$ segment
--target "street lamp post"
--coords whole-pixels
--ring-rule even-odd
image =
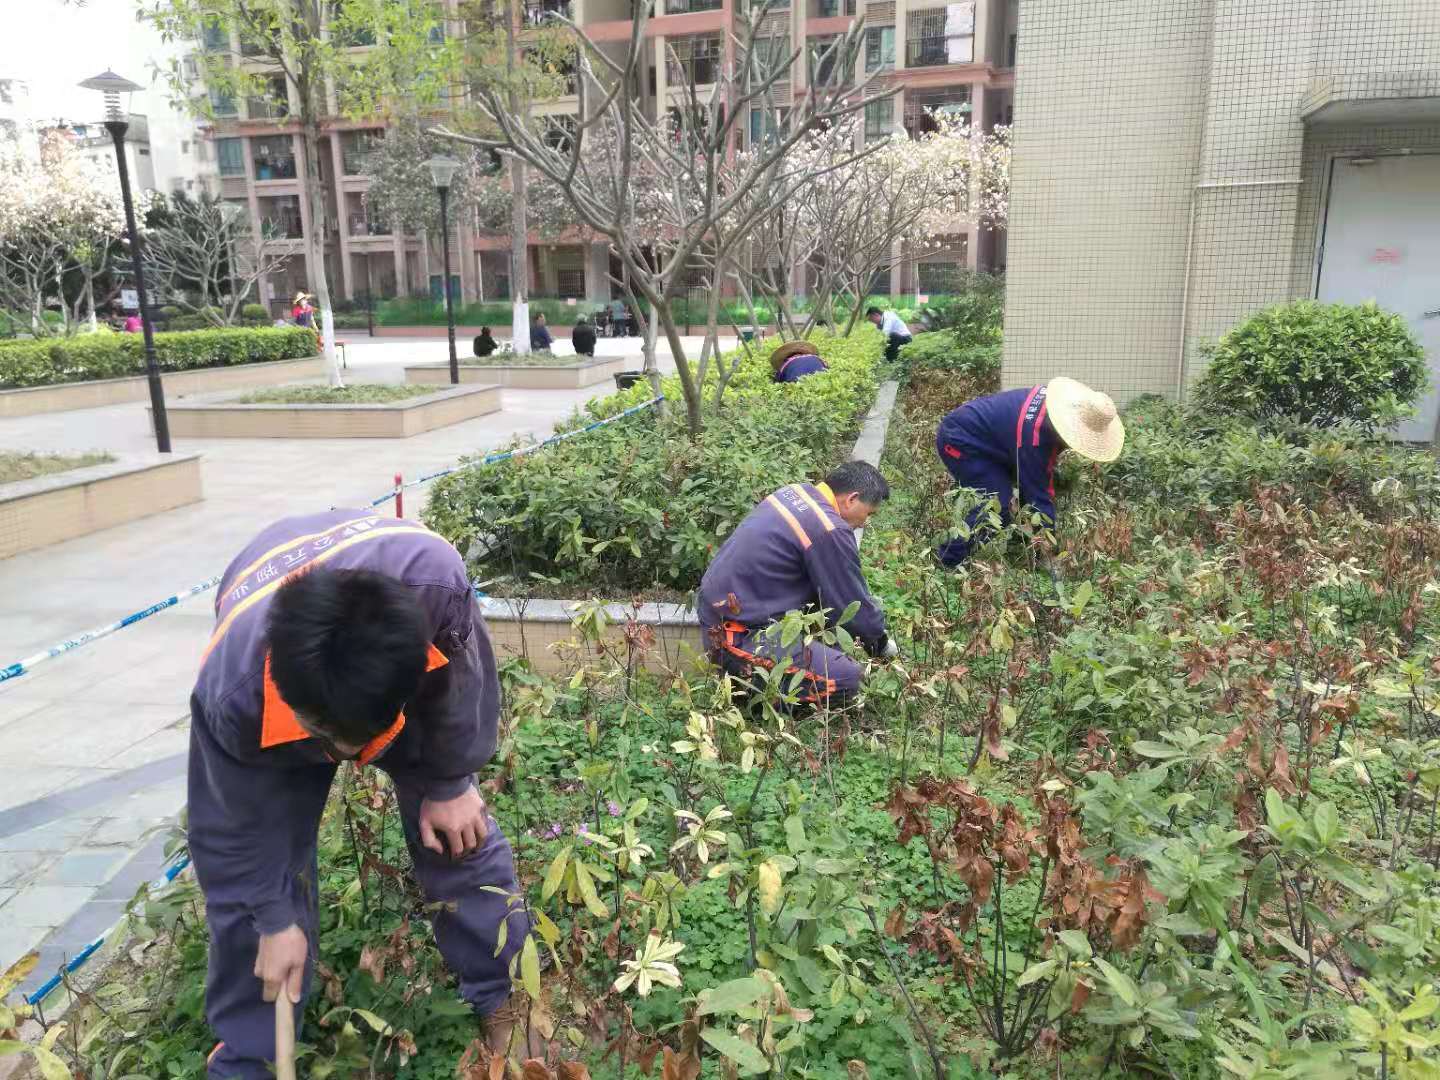
[[[143,87],[108,70],[100,75],[82,82],[80,87],[102,92],[105,105],[105,126],[114,143],[135,281],[144,346],[144,357],[158,452],[171,453],[171,444],[164,395],[153,338],[153,330],[144,277],[141,242],[137,227],[124,148],[124,140],[128,127],[128,109],[121,109],[122,94],[128,106],[129,96]]]
[[[440,221],[443,252],[444,281],[443,286],[446,307],[450,373],[451,384],[459,384],[459,375],[455,336],[455,321],[453,299],[451,287],[451,268],[449,246],[448,211],[448,198],[450,185],[460,164],[457,160],[442,156],[434,156],[427,161],[440,201]]]

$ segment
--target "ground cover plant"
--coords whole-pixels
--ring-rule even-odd
[[[97,452],[75,455],[65,455],[44,453],[0,451],[0,483],[10,483],[105,463],[115,460],[109,453]]]
[[[1060,525],[1053,534],[1024,519],[997,532],[960,571],[939,571],[930,549],[962,524],[975,497],[953,492],[932,448],[937,415],[993,385],[991,373],[914,371],[903,388],[884,463],[895,494],[869,525],[861,554],[903,647],[898,661],[872,669],[860,708],[800,714],[785,706],[785,679],[771,680],[745,709],[703,665],[664,669],[638,621],[609,636],[598,604],[576,608],[568,678],[539,678],[521,660],[506,664],[504,737],[484,792],[513,843],[536,929],[514,972],[536,1001],[529,1017],[573,1077],[958,1077],[1425,1078],[1440,1072],[1440,663],[1434,570],[1440,546],[1435,459],[1344,429],[1268,429],[1147,399],[1127,409],[1128,450],[1110,467],[1066,462],[1059,480]],[[380,773],[346,770],[322,829],[322,964],[304,1030],[306,1076],[493,1076],[428,937],[426,905],[409,887],[393,801]],[[143,947],[127,970],[87,995],[46,1048],[91,1077],[193,1075],[210,1044],[201,1019],[204,931],[192,886],[136,906]],[[794,613],[781,632],[798,637],[825,634],[817,618]]]
[[[7,389],[140,375],[145,373],[142,335],[101,332],[61,339],[0,341],[0,389]],[[157,361],[162,372],[308,357],[316,354],[315,332],[301,327],[274,328],[216,329],[154,334]]]
[[[349,405],[357,404],[389,404],[401,402],[417,397],[436,393],[439,388],[432,386],[386,384],[354,384],[342,387],[296,385],[261,389],[246,394],[233,400],[230,404]]]
[[[685,434],[679,407],[662,417],[648,411],[536,454],[493,465],[467,468],[437,483],[425,511],[426,522],[469,556],[477,580],[491,581],[490,590],[527,588],[536,583],[611,596],[663,588],[685,595],[694,588],[719,543],[760,498],[800,475],[819,475],[848,456],[859,420],[874,399],[879,335],[869,328],[848,338],[817,335],[815,340],[831,370],[787,386],[772,382],[767,350],[740,350],[711,367],[705,393],[713,405],[713,429],[692,440]],[[591,402],[585,420],[609,416],[652,397],[649,383]],[[667,400],[679,402],[678,380],[671,376],[661,385]]]
[[[506,366],[548,367],[569,366],[585,363],[609,360],[619,358],[602,356],[598,357],[581,356],[571,352],[561,353],[539,350],[535,350],[525,353],[516,353],[504,348],[488,356],[463,358],[459,361],[462,366],[483,367]],[[637,364],[641,361],[638,353],[634,358]]]

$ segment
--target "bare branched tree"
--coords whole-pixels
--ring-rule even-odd
[[[573,34],[579,59],[580,108],[574,120],[538,129],[513,115],[509,95],[480,87],[477,102],[497,135],[481,138],[441,125],[431,130],[459,142],[498,149],[561,187],[584,227],[607,239],[622,264],[628,289],[651,310],[669,345],[684,396],[688,431],[694,436],[703,429],[703,374],[686,357],[673,306],[690,275],[707,262],[719,274],[732,265],[749,234],[765,219],[767,208],[751,197],[760,185],[779,198],[803,185],[805,174],[786,163],[790,153],[810,128],[835,124],[863,107],[861,88],[827,80],[799,96],[782,116],[774,91],[804,53],[794,48],[778,56],[754,48],[769,13],[768,1],[742,19],[728,59],[703,73],[671,54],[677,92],[650,117],[636,89],[645,83],[649,52],[646,11],[638,9],[624,58],[612,59],[573,23],[559,19]],[[837,70],[853,71],[863,40],[863,25],[858,21],[831,46]],[[755,108],[777,117],[770,136],[741,152],[741,122]],[[652,385],[659,386],[652,364]]]
[[[199,199],[175,198],[158,216],[162,223],[146,231],[147,276],[151,284],[172,303],[203,315],[216,326],[234,325],[260,279],[283,270],[291,255],[266,243],[274,237],[254,234],[246,214],[230,212],[228,203],[208,197]]]

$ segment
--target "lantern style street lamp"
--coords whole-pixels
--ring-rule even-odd
[[[163,389],[154,345],[152,324],[144,278],[141,242],[137,227],[124,147],[124,141],[128,126],[130,96],[143,87],[108,70],[79,84],[83,88],[99,91],[103,95],[105,110],[104,125],[114,142],[144,344],[144,357],[158,451],[162,453],[172,452]]]
[[[444,282],[443,286],[446,308],[450,374],[452,384],[459,384],[459,374],[455,335],[455,321],[451,280],[448,216],[448,198],[450,185],[461,164],[454,159],[440,155],[429,158],[427,163],[440,200],[440,219],[443,254]]]

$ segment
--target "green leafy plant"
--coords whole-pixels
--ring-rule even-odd
[[[1208,350],[1210,364],[1196,390],[1201,401],[1218,410],[1261,419],[1286,419],[1325,428],[1349,422],[1368,429],[1386,426],[1407,415],[1428,384],[1423,351],[1400,315],[1384,311],[1374,304],[1350,305],[1301,300],[1268,308],[1239,323]]]

